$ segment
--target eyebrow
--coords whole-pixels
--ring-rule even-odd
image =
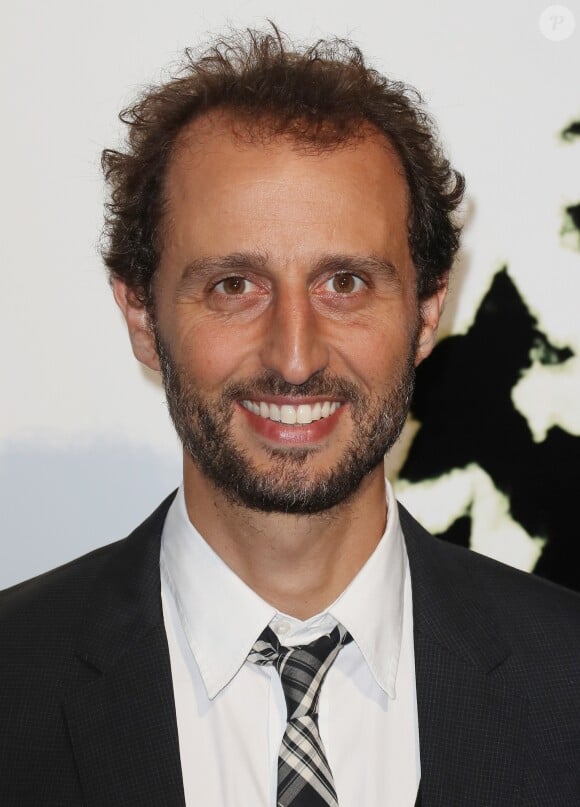
[[[271,262],[267,253],[256,251],[230,253],[223,256],[208,256],[195,259],[187,263],[183,269],[178,284],[178,292],[184,290],[192,282],[199,283],[222,271],[264,271]],[[395,265],[387,259],[373,255],[353,255],[341,253],[322,256],[308,274],[308,279],[324,272],[331,271],[338,273],[350,273],[355,274],[366,271],[382,275],[390,282],[397,284],[401,282],[400,273]]]

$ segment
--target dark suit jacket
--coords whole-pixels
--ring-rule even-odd
[[[78,806],[101,807],[184,807],[184,798],[168,649],[161,611],[159,561],[160,535],[171,496],[128,537],[0,594],[0,803],[3,807]],[[401,519],[409,557],[413,592],[414,630],[422,776],[422,807],[578,807],[580,803],[580,596],[430,536],[401,507]],[[196,766],[194,758],[182,764]]]

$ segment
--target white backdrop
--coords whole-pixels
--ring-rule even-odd
[[[565,144],[558,133],[580,114],[580,30],[558,42],[543,36],[537,21],[549,2],[514,0],[467,5],[460,0],[349,3],[338,0],[278,2],[213,0],[206,8],[184,1],[107,0],[14,0],[4,6],[0,36],[2,99],[2,170],[0,265],[1,334],[3,353],[0,435],[0,587],[9,585],[120,537],[137,524],[180,479],[180,455],[159,387],[134,361],[120,315],[115,308],[96,248],[102,221],[103,185],[99,167],[100,149],[120,144],[121,128],[116,116],[144,83],[158,81],[187,45],[196,45],[227,26],[261,26],[268,16],[298,41],[334,34],[354,38],[378,70],[416,85],[425,96],[454,164],[467,175],[467,225],[454,293],[443,328],[447,332],[466,331],[494,273],[506,262],[525,302],[555,345],[567,345],[580,356],[580,271],[577,233],[562,237],[564,207],[580,202],[580,139]],[[574,357],[562,368],[533,367],[514,393],[514,402],[525,415],[537,441],[554,422],[580,435],[580,360]],[[408,493],[412,508],[426,523],[437,522],[436,507],[426,498]],[[566,3],[580,28],[580,0]]]

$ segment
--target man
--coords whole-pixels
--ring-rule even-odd
[[[412,391],[414,367],[432,350],[460,230],[453,216],[463,193],[463,178],[451,169],[413,92],[368,70],[359,52],[342,43],[323,43],[296,53],[276,31],[223,41],[198,61],[190,57],[179,77],[146,93],[124,118],[130,127],[127,153],[106,151],[103,160],[111,190],[105,258],[137,359],[162,374],[170,413],[184,448],[184,484],[127,538],[4,593],[1,600],[1,805],[414,805],[575,805],[579,804],[579,599],[575,594],[432,538],[397,504],[383,474],[383,458],[401,431]]]

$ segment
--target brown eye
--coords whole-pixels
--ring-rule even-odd
[[[360,285],[361,281],[360,278],[348,273],[340,273],[333,276],[332,283],[333,291],[341,293],[351,293],[358,290],[357,280]]]
[[[218,284],[217,283],[216,289],[220,290],[221,286],[224,294],[231,295],[239,295],[244,293],[247,288],[247,282],[244,278],[233,276],[225,279]]]

